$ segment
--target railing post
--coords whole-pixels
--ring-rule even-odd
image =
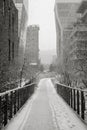
[[[16,113],[16,90],[14,93],[14,116]]]
[[[8,117],[8,94],[5,95],[5,96],[4,109],[4,127],[7,123]]]
[[[20,108],[22,105],[22,89],[20,89]]]
[[[81,91],[81,116],[83,120],[85,116],[84,117],[85,105],[84,93],[85,92]]]
[[[68,96],[69,103],[69,107],[70,105],[70,88],[69,91],[69,98]]]
[[[13,114],[12,115],[13,111],[13,92],[11,92],[10,95],[10,120],[12,118]]]
[[[75,93],[75,89],[73,90],[74,94],[73,92],[74,96],[74,110],[76,110],[76,99],[75,95],[76,97]]]
[[[77,112],[79,115],[79,104],[80,106],[79,101],[79,90],[77,90]]]
[[[23,90],[21,90],[21,105],[23,105]]]
[[[71,109],[73,107],[72,104],[73,103],[72,100],[72,87],[71,89],[71,93],[70,98],[71,96],[70,100],[71,100],[70,106],[71,104]]]
[[[1,100],[2,102],[1,97],[0,95],[0,130],[2,126],[2,116],[1,105]]]
[[[17,105],[17,110],[19,110],[20,106],[20,101],[19,97],[20,99],[19,91],[18,89],[18,96],[17,103],[18,107]]]

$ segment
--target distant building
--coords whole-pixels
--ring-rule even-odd
[[[27,33],[26,46],[26,52],[25,52],[27,60],[29,64],[37,64],[38,66],[39,56],[39,27],[36,25],[32,25],[27,28]]]
[[[20,30],[21,28],[20,29],[21,21],[22,11],[23,1],[21,0],[19,3],[18,0],[14,0],[15,5],[18,11],[18,34],[20,38]]]
[[[18,10],[18,17],[19,21],[18,26],[19,42],[19,61],[20,67],[22,67],[24,62],[24,56],[25,52],[26,40],[27,29],[28,15],[28,0],[14,0],[16,6]]]
[[[57,57],[58,56],[54,55],[52,57],[52,64],[56,66],[57,64]]]
[[[86,76],[87,74],[87,66],[86,68],[87,64],[87,1],[84,0],[80,5],[77,11],[78,14],[79,12],[80,16],[74,24],[72,32],[70,36],[70,48],[71,48],[70,52],[70,56],[71,66],[70,70],[74,72],[74,75],[76,75],[78,80],[81,80],[81,83],[83,79],[84,81],[84,78],[87,78]]]
[[[1,1],[0,2],[0,51],[4,54],[1,56],[6,56],[6,61],[10,62],[14,60],[16,57],[17,55],[18,57],[18,11],[15,6],[13,2],[13,0],[8,1],[10,0],[5,1],[3,0]]]
[[[16,8],[14,3],[13,0],[8,1],[10,0],[8,0],[4,1],[6,0],[1,0],[0,3],[0,75],[0,79],[3,79],[3,77],[1,77],[2,76],[6,74],[8,69],[9,69],[9,67],[17,61],[18,55],[18,49],[19,45],[18,40],[18,12],[17,8]],[[7,79],[4,80],[7,81]],[[5,76],[4,77],[5,79]]]
[[[76,10],[77,9],[79,5],[78,3],[70,2],[71,3],[67,2],[62,2],[62,0],[61,1],[60,3],[58,0],[56,0],[55,5],[54,12],[55,10],[55,17],[56,27],[57,41],[56,45],[57,53],[58,61],[61,65],[62,64],[63,58],[64,52],[65,54],[64,50],[65,52],[65,47],[68,46],[68,41],[67,41],[71,32],[72,28],[72,23],[75,22],[77,17]]]

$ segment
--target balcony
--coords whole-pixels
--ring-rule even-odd
[[[76,54],[74,54],[70,57],[70,61],[80,61],[81,60],[82,62],[83,58],[84,57],[77,57]]]
[[[74,49],[70,51],[70,56],[72,60],[85,59],[87,59],[87,49],[83,48],[80,48],[80,49],[77,47],[74,48]]]
[[[87,15],[87,8],[86,11],[82,14],[81,18],[84,19],[85,19],[85,18]]]
[[[70,53],[77,52],[75,53],[80,52],[84,51],[84,54],[86,52],[87,54],[87,47],[83,46],[81,46],[81,47],[76,45],[74,48],[73,46],[73,48],[70,52]]]
[[[70,38],[74,36],[76,32],[87,32],[87,24],[83,25],[85,24],[79,24],[81,25],[76,25],[78,26],[74,27],[70,36]]]
[[[85,38],[78,37],[80,38],[76,37],[71,41],[71,45],[75,44],[73,43],[82,42],[87,42],[87,37]]]

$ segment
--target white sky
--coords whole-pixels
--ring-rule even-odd
[[[56,34],[55,25],[54,10],[54,1],[56,0],[29,0],[29,23],[28,23],[29,25],[34,24],[38,24],[40,27],[40,43],[39,41],[40,45],[40,50],[42,50],[55,49],[56,47]]]
[[[56,36],[55,21],[54,10],[54,6],[55,0],[29,0],[29,21],[28,23],[29,25],[34,24],[38,24],[40,27],[39,38],[40,38],[39,42],[40,56],[42,61],[46,62],[50,62],[52,60],[52,56],[56,53]],[[67,1],[69,2],[73,2],[75,1],[76,2],[81,0],[57,0],[63,2]],[[42,50],[46,50],[46,51],[44,51]],[[49,51],[47,51],[47,50],[51,50]]]

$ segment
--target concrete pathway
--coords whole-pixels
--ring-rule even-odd
[[[10,123],[6,126],[5,130],[87,130],[87,128],[85,124],[80,121],[80,120],[75,114],[63,100],[58,96],[50,79],[43,79],[39,81],[38,88],[32,98],[26,103],[24,108],[18,113],[14,119],[12,119]]]

